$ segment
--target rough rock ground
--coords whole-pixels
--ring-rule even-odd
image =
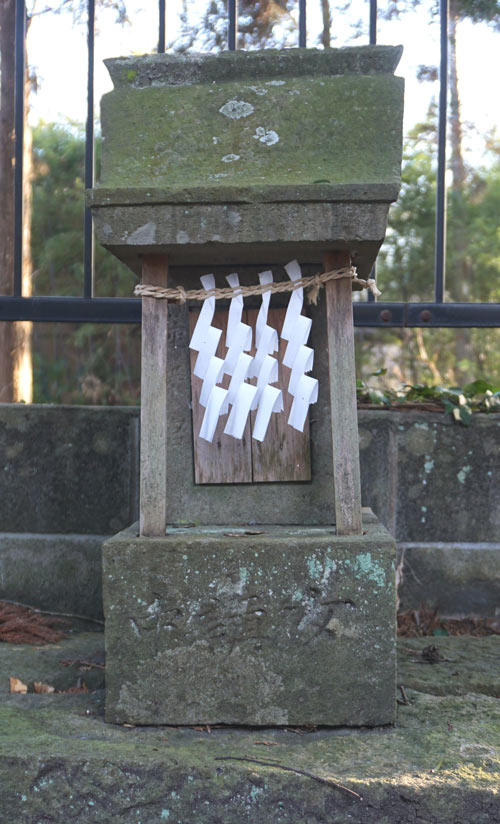
[[[38,649],[6,644],[0,645],[0,819],[11,824],[165,824],[245,824],[409,824],[492,824],[500,821],[500,637],[461,637],[404,639],[400,640],[399,699],[397,726],[374,729],[329,729],[305,730],[221,728],[210,730],[168,727],[123,727],[104,724],[102,688],[89,694],[6,695],[10,675],[24,681],[31,690],[34,679],[55,685],[60,690],[69,689],[81,677],[92,688],[102,687],[102,669],[84,669],[77,663],[62,667],[60,660],[98,661],[103,639],[98,633],[80,634],[53,646]],[[362,799],[314,778],[281,769],[284,765],[324,779],[331,778],[360,794]],[[420,652],[430,643],[437,643],[441,660],[435,664],[425,663]],[[269,765],[217,758],[265,760]]]

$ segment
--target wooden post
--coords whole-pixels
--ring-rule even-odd
[[[332,425],[333,469],[337,535],[357,535],[362,533],[361,497],[357,414],[352,297],[352,285],[349,278],[329,281],[325,284],[329,362],[330,397]],[[351,265],[349,252],[333,251],[324,253],[324,270],[328,271]]]
[[[140,455],[140,532],[141,536],[158,537],[166,534],[167,481],[167,322],[168,300],[142,297],[141,377],[141,432]],[[166,287],[168,279],[168,259],[163,255],[148,255],[143,258],[142,273],[142,283]]]

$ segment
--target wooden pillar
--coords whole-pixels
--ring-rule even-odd
[[[352,297],[352,285],[349,278],[328,281],[325,285],[329,362],[330,397],[332,425],[333,469],[337,535],[357,535],[362,533],[359,445],[357,414]],[[328,271],[351,265],[349,252],[333,251],[324,253],[324,270]]]
[[[168,303],[166,299],[142,297],[141,364],[141,428],[140,451],[140,532],[141,536],[156,537],[165,535],[167,515],[167,376],[167,321]],[[168,259],[163,255],[148,255],[143,258],[142,271],[142,283],[166,287],[168,279]]]

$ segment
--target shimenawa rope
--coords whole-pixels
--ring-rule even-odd
[[[302,288],[309,290],[307,296],[310,303],[316,304],[320,288],[327,282],[335,279],[348,278],[362,289],[368,288],[376,298],[381,295],[374,279],[370,278],[366,279],[358,278],[356,268],[351,266],[302,278],[298,280],[260,285],[218,288],[209,290],[201,289],[186,290],[181,286],[169,288],[144,284],[138,284],[133,291],[135,296],[175,300],[182,304],[189,300],[203,301],[208,298],[213,297],[217,299],[225,298],[257,296],[268,292],[275,293],[287,293]]]

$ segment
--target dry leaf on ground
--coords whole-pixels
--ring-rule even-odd
[[[37,645],[56,642],[66,635],[63,631],[54,629],[52,625],[67,625],[68,621],[54,616],[44,615],[29,608],[0,601],[0,641],[15,643],[23,643]]]
[[[60,690],[59,693],[62,694],[75,694],[88,693],[89,691],[88,687],[84,684],[80,686],[71,687],[66,690]]]
[[[25,694],[28,692],[28,688],[26,684],[25,684],[17,678],[13,677],[9,678],[10,689],[10,693],[14,693]]]
[[[470,635],[477,637],[492,635],[500,635],[500,623],[497,618],[483,618],[445,619],[439,617],[438,611],[423,603],[418,610],[410,610],[398,613],[398,635],[403,637],[444,636]]]
[[[34,692],[40,694],[47,694],[55,692],[55,687],[41,682],[34,682],[33,686],[34,688]]]

